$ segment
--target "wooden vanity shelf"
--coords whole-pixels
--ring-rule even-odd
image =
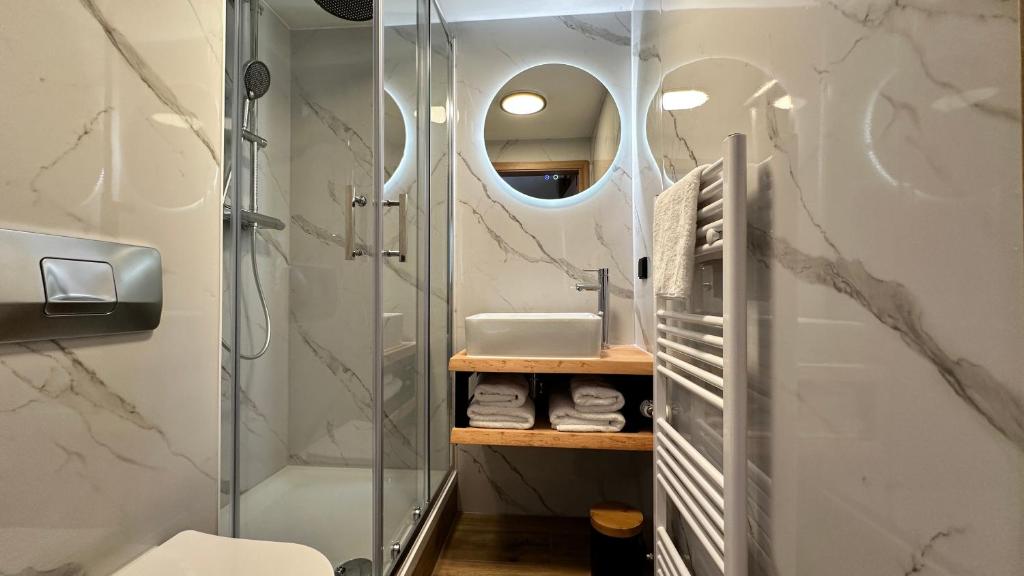
[[[454,444],[538,447],[572,449],[585,449],[619,451],[653,451],[653,433],[649,430],[609,433],[580,433],[560,432],[551,428],[545,413],[541,415],[539,407],[537,421],[533,429],[526,430],[468,428],[468,420],[465,416],[469,401],[469,378],[475,372],[501,372],[543,374],[599,374],[621,377],[616,380],[626,386],[637,384],[650,386],[653,373],[653,357],[647,352],[635,346],[613,346],[602,352],[600,359],[469,357],[464,350],[450,358],[449,370],[455,374],[455,393],[456,427],[452,428],[450,440]]]
[[[610,346],[602,352],[601,358],[589,359],[475,357],[467,356],[465,349],[453,356],[449,363],[449,372],[500,372],[553,374],[653,375],[653,356],[646,351],[631,345]]]

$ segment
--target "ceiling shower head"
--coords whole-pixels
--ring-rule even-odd
[[[261,98],[269,91],[271,79],[269,67],[263,62],[259,60],[250,60],[245,67],[243,77],[244,84],[249,100],[255,100]]]
[[[354,21],[364,21],[371,20],[373,16],[373,0],[314,0],[319,6],[332,15],[345,20]]]

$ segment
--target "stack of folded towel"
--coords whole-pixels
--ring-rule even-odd
[[[558,431],[571,432],[620,432],[625,424],[625,419],[620,411],[626,403],[623,395],[598,376],[574,376],[570,383],[571,395],[559,392],[551,394],[549,406],[549,415],[552,426]]]
[[[529,386],[525,376],[516,374],[481,374],[472,399],[467,411],[470,427],[505,429],[532,429],[535,422],[535,406],[529,395]]]

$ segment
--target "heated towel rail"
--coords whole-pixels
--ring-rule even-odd
[[[703,170],[698,206],[695,257],[697,262],[720,261],[722,283],[721,316],[707,314],[693,305],[693,300],[656,297],[655,460],[655,560],[657,576],[708,576],[716,572],[728,576],[747,576],[747,526],[746,245],[746,137],[735,133],[724,140],[724,157]],[[669,400],[678,392],[698,403],[707,403],[709,414],[720,414],[722,446],[701,450],[701,443],[685,432],[688,423],[680,422],[679,407]]]

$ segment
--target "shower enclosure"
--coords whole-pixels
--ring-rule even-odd
[[[453,37],[437,6],[430,0],[337,1],[317,0],[237,0],[228,2],[224,200],[223,420],[221,533],[240,537],[294,542],[312,546],[352,574],[372,563],[374,575],[389,573],[421,523],[450,471],[448,359],[450,343]]]

